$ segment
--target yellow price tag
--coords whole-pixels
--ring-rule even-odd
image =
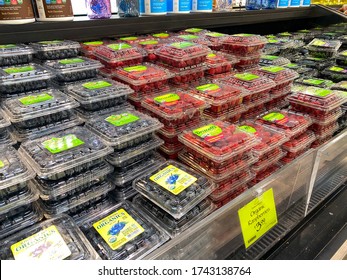
[[[245,246],[247,248],[251,246],[254,243],[274,226],[278,223],[277,216],[276,207],[274,198],[273,189],[271,188],[262,194],[261,196],[257,197],[243,207],[238,210],[238,214]]]

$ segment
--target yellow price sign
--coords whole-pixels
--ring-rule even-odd
[[[274,226],[278,223],[277,216],[276,207],[274,198],[273,189],[271,188],[258,197],[257,197],[247,204],[238,210],[238,214],[245,246],[247,248],[251,246],[254,243]]]

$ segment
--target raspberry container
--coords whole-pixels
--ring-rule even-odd
[[[162,46],[167,43],[169,43],[173,41],[171,40],[156,40],[149,38],[138,41],[137,43],[140,48],[142,48],[145,54],[144,60],[149,62],[153,62],[157,61],[157,56],[155,55],[155,51]]]
[[[200,35],[198,36],[202,35],[206,35],[205,34],[210,32],[210,31],[205,29],[199,28],[198,28],[192,27],[194,28],[189,28],[181,31],[178,33],[183,34],[189,34]]]
[[[123,67],[128,66],[140,64],[143,62],[144,55],[145,55],[143,51],[138,47],[132,46],[126,43],[116,43],[114,44],[103,45],[95,49],[93,53],[96,58],[104,65],[109,68]]]
[[[43,88],[47,88],[53,76],[53,73],[42,66],[34,63],[24,64],[16,66],[6,67],[0,68],[0,93],[2,97],[24,92],[42,89]]]
[[[43,178],[53,176],[60,173],[81,165],[86,164],[103,157],[112,152],[112,148],[105,145],[99,137],[84,127],[76,127],[40,138],[22,143],[19,149],[20,154],[32,167],[38,176]]]
[[[317,87],[322,88],[331,88],[334,84],[334,82],[330,80],[323,79],[317,78],[310,78],[306,77],[308,78],[300,78],[295,81],[296,83],[304,85]]]
[[[209,120],[213,119],[214,121],[215,119],[227,121],[231,123],[237,122],[241,117],[242,114],[247,111],[247,107],[242,104],[228,108],[230,109],[219,112],[214,112],[210,110],[205,110],[203,113],[203,119]]]
[[[237,126],[221,121],[217,120],[194,129],[185,131],[179,135],[179,139],[185,146],[210,159],[215,162],[220,163],[229,160],[238,155],[241,154],[250,149],[257,144],[257,140],[254,135],[241,131]]]
[[[138,192],[133,188],[132,183],[133,182],[129,182],[121,186],[117,186],[109,195],[113,197],[114,200],[119,202],[124,201],[126,200],[131,201],[132,199]]]
[[[289,102],[286,98],[290,95],[290,93],[280,97],[276,97],[266,103],[265,102],[265,106],[267,110],[267,111],[280,110],[288,107],[289,106]]]
[[[237,70],[240,72],[244,72],[250,69],[259,67],[259,65],[261,58],[260,54],[255,54],[257,55],[241,56],[236,56],[236,58],[238,61],[235,65],[236,70]]]
[[[108,115],[104,115],[89,121],[85,126],[101,137],[106,144],[113,147],[117,150],[119,150],[134,146],[152,137],[152,133],[164,126],[156,119],[134,110],[125,107],[124,109],[116,111]]]
[[[322,138],[326,136],[327,135],[331,135],[336,131],[339,129],[339,125],[337,122],[333,122],[328,124],[323,125],[317,124],[313,124],[310,128],[315,134],[317,137],[318,138]]]
[[[272,55],[262,55],[259,64],[262,66],[283,66],[290,63],[290,62],[291,61],[286,58],[278,56]]]
[[[165,143],[158,137],[153,135],[151,138],[132,147],[123,149],[118,151],[116,151],[106,157],[106,160],[111,164],[117,167],[125,167],[133,163],[146,158],[153,153],[153,151]]]
[[[154,64],[146,63],[142,63],[144,64],[134,66],[119,68],[114,71],[113,79],[114,79],[127,84],[136,92],[132,95],[135,95],[140,98],[149,93],[160,91],[163,87],[167,85],[170,78],[171,78],[175,75],[165,68]]]
[[[273,129],[264,125],[259,124],[254,121],[249,121],[249,120],[241,123],[238,128],[247,132],[255,135],[259,140],[258,144],[252,148],[252,151],[257,158],[259,158],[278,147],[290,139],[283,133],[275,129]]]
[[[208,68],[206,64],[202,65],[199,65],[199,66],[187,69],[182,69],[171,67],[167,67],[172,74],[173,72],[173,76],[170,80],[170,84],[176,85],[182,88],[187,88],[192,85],[198,84],[199,83],[201,79],[203,79]]]
[[[209,199],[205,199],[192,209],[185,215],[181,219],[176,219],[146,198],[138,194],[133,200],[134,205],[138,208],[142,210],[148,219],[161,228],[172,238],[176,237],[184,231],[188,229],[193,225],[207,216],[215,210],[216,206]]]
[[[206,64],[207,67],[206,74],[211,76],[223,73],[227,73],[231,71],[236,63],[239,62],[237,58],[231,55],[221,52],[212,52],[207,55]]]
[[[128,36],[126,37],[122,37],[118,39],[120,43],[126,43],[132,45],[136,44],[137,43],[142,40],[147,38],[147,36]]]
[[[347,80],[347,67],[336,66],[332,66],[327,68],[322,71],[322,75],[328,79],[329,79],[337,83],[342,81]]]
[[[255,122],[266,125],[285,133],[288,138],[292,138],[297,136],[304,132],[312,123],[312,119],[307,115],[301,114],[302,113],[293,112],[286,110],[280,110],[276,111],[267,112],[259,117]]]
[[[290,153],[297,153],[297,152],[302,150],[305,148],[310,146],[316,139],[315,133],[309,129],[298,136],[290,140],[282,145],[282,148],[286,151]]]
[[[157,33],[151,34],[151,37],[155,38],[157,40],[163,39],[163,40],[167,39],[171,39],[175,34],[171,32],[159,32],[161,33]]]
[[[159,167],[143,176],[136,179],[133,183],[135,189],[155,204],[164,210],[176,219],[180,219],[210,194],[214,190],[215,186],[213,182],[205,176],[178,162],[170,160],[161,164]]]
[[[210,42],[206,45],[211,49],[217,51],[221,50],[223,47],[223,40],[229,35],[225,34],[216,32],[207,32],[203,34],[204,38],[208,40]]]
[[[30,63],[33,59],[34,50],[31,47],[24,44],[6,44],[4,45],[0,45],[0,67],[6,66],[10,66]]]
[[[77,82],[73,85],[66,87],[65,92],[71,96],[77,101],[84,110],[96,111],[101,109],[106,108],[117,106],[126,103],[127,97],[130,94],[134,91],[127,85],[109,79],[99,78],[89,80]]]
[[[280,164],[282,164],[284,165],[289,163],[306,152],[310,149],[310,145],[308,146],[306,146],[300,150],[299,150],[296,152],[287,152],[286,156],[284,157],[280,160]]]
[[[100,40],[98,41],[88,41],[82,42],[80,43],[81,51],[82,55],[92,59],[97,59],[95,55],[94,54],[95,49],[100,46],[104,45],[105,43],[105,42]]]
[[[269,167],[264,168],[264,169],[259,171],[256,175],[254,179],[249,182],[249,185],[252,186],[253,186],[262,181],[268,177],[273,174],[277,171],[283,166],[277,162],[276,164],[274,164]]]
[[[310,148],[314,148],[315,149],[331,140],[333,137],[333,135],[328,135],[326,136],[321,138],[317,138],[312,144]]]
[[[330,58],[336,55],[338,50],[341,46],[341,42],[337,40],[327,40],[315,38],[307,45],[307,49],[308,49],[310,55],[314,57],[325,58]]]
[[[265,154],[260,158],[259,158],[257,162],[256,162],[251,166],[251,170],[256,173],[274,164],[279,162],[285,155],[286,157],[287,152],[284,151],[280,148],[278,147]]]
[[[254,54],[258,54],[265,46],[268,40],[264,37],[259,35],[247,34],[233,34],[235,35],[227,36],[223,41],[223,48],[232,53],[235,54],[242,56],[246,56]]]
[[[227,204],[238,196],[244,192],[248,189],[248,185],[245,184],[240,186],[236,189],[234,190],[230,193],[224,198],[221,200],[217,202],[214,201],[214,203],[218,209]]]
[[[316,69],[320,71],[328,67],[333,65],[335,62],[335,60],[330,58],[322,58],[307,56],[306,56],[301,59],[297,61],[298,64],[307,67]]]
[[[136,210],[130,202],[124,201],[108,208],[103,211],[97,213],[93,213],[79,225],[85,235],[102,259],[107,260],[120,260],[141,259],[170,239],[163,231],[152,224],[146,219],[140,210]]]
[[[59,60],[52,60],[46,61],[43,65],[53,72],[55,74],[54,81],[59,84],[67,82],[71,82],[76,81],[93,78],[97,76],[99,70],[102,66],[100,62],[84,57],[75,57],[67,59]]]
[[[310,116],[313,122],[313,123],[324,126],[338,120],[343,114],[343,111],[340,106],[336,108],[329,111],[311,110],[306,110],[309,108],[296,104],[290,108],[293,109],[297,111],[302,112],[306,111]]]
[[[96,260],[100,258],[71,217],[64,215],[60,215],[54,218],[46,220],[30,227],[22,230],[0,241],[1,247],[0,258],[3,260],[85,260]]]
[[[257,118],[258,116],[266,111],[266,108],[265,103],[261,102],[263,103],[258,105],[253,106],[251,105],[242,113],[241,118],[243,120],[249,120]],[[253,107],[250,107],[251,106]]]
[[[182,42],[177,42],[166,45],[158,49],[155,53],[158,57],[158,61],[166,65],[178,68],[183,68],[190,67],[202,64],[206,61],[206,57],[210,51],[209,47],[190,42],[184,41]]]
[[[69,58],[76,57],[79,53],[81,47],[79,43],[74,41],[66,40],[54,40],[50,41],[42,41],[29,44],[35,51],[34,57],[43,60],[52,60]]]
[[[182,144],[178,145],[179,146],[174,146],[171,144],[166,144],[165,142],[165,144],[161,146],[158,150],[158,151],[165,159],[176,160],[178,159],[178,152],[182,150],[183,146]]]

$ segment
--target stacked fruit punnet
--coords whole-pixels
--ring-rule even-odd
[[[234,56],[224,53],[223,52],[213,51],[214,52],[210,52],[207,56],[206,63],[207,69],[205,72],[206,76],[210,79],[215,79],[213,78],[219,77],[223,74],[227,75],[229,73],[233,72],[234,66],[238,61]]]

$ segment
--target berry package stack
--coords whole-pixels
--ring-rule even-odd
[[[164,142],[154,134],[164,126],[158,120],[133,109],[129,108],[124,108],[105,115],[100,116],[86,123],[86,127],[101,137],[106,144],[112,148],[112,153],[105,158],[114,168],[113,172],[108,177],[108,181],[115,185],[115,189],[112,193],[112,196],[119,201],[133,197],[136,193],[131,184],[135,178],[155,168],[166,160],[155,151],[160,146]]]
[[[213,79],[222,78],[230,75],[237,71],[233,69],[235,65],[238,61],[237,58],[229,54],[217,51],[211,51],[207,56],[206,61],[206,65],[207,69],[205,72],[205,76],[209,79]]]
[[[179,159],[184,163],[209,177],[215,183],[217,187],[209,196],[212,201],[220,206],[247,189],[247,183],[252,180],[254,176],[250,170],[250,166],[255,163],[256,159],[251,149],[258,144],[258,140],[255,135],[244,131],[240,129],[236,126],[224,121],[215,120],[190,130],[186,130],[179,136],[179,140],[183,143],[184,148],[179,154]]]
[[[335,133],[338,133],[345,129],[347,126],[347,102],[341,105],[342,113],[341,117],[338,119],[339,127],[338,131]],[[340,82],[335,84],[330,88],[333,90],[337,90],[345,92],[347,92],[347,81],[342,81]]]

